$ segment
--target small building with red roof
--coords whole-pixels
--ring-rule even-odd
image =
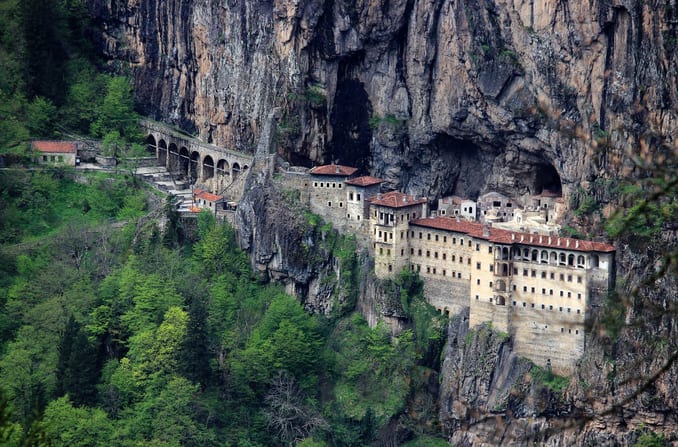
[[[346,213],[345,218],[351,228],[358,229],[362,228],[369,229],[369,207],[371,199],[380,193],[381,187],[383,180],[372,176],[363,176],[350,179],[344,181],[346,198]]]
[[[311,212],[319,215],[337,225],[345,221],[347,212],[347,200],[344,186],[344,182],[352,177],[358,172],[358,168],[354,167],[335,164],[331,164],[315,167],[309,171],[310,181],[309,190],[309,201]]]
[[[224,197],[222,196],[211,193],[198,188],[195,188],[193,192],[193,201],[194,205],[192,209],[196,211],[196,212],[202,209],[208,209],[214,212],[221,207],[223,208],[224,201]]]
[[[40,164],[68,166],[76,166],[77,142],[71,141],[52,141],[36,140],[31,143],[31,147],[33,154],[33,160]]]

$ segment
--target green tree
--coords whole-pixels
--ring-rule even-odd
[[[98,358],[97,351],[89,341],[78,322],[71,315],[58,348],[59,357],[56,370],[57,388],[56,395],[68,394],[71,400],[76,406],[91,405],[95,403],[96,395],[96,387],[99,377]]]
[[[134,110],[134,103],[130,81],[126,78],[122,77],[113,77],[107,83],[106,94],[102,104],[96,109],[96,118],[92,124],[91,131],[93,135],[101,137],[113,132],[117,132],[121,137],[128,141],[139,141],[141,137],[138,125],[139,116]]]
[[[111,445],[111,438],[114,431],[113,423],[101,409],[78,408],[74,407],[67,396],[51,401],[47,406],[41,424],[47,436],[50,445],[54,447],[102,447]]]

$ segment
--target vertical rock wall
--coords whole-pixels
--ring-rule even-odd
[[[431,197],[452,192],[473,196],[490,188],[515,194],[539,192],[538,172],[556,170],[566,195],[576,184],[586,184],[597,177],[627,174],[633,170],[628,154],[676,147],[678,14],[675,0],[593,0],[589,2],[490,0],[327,0],[222,1],[90,0],[91,11],[101,25],[100,48],[112,64],[132,68],[139,98],[148,114],[177,124],[218,145],[252,150],[270,107],[280,106],[279,152],[295,163],[311,164],[336,160],[357,164],[387,179],[391,186]]]

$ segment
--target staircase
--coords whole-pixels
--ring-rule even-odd
[[[181,179],[177,179],[163,166],[154,166],[152,167],[144,167],[137,170],[136,175],[143,180],[151,184],[156,188],[162,191],[177,197],[178,208],[179,212],[189,212],[192,205],[192,192],[191,185],[185,180]]]

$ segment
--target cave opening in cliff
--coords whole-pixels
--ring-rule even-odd
[[[491,164],[484,160],[480,147],[472,141],[457,138],[444,134],[439,134],[431,142],[432,155],[435,154],[430,163],[430,170],[433,177],[432,184],[437,185],[439,192],[433,191],[433,194],[443,197],[453,195],[475,200],[483,189],[491,168]]]
[[[338,83],[330,118],[332,129],[332,140],[330,144],[331,161],[362,168],[368,165],[370,158],[370,150],[369,146],[372,136],[369,120],[371,113],[371,104],[363,83],[355,79],[343,79]]]
[[[552,164],[548,163],[549,164],[541,164],[536,166],[536,171],[534,189],[534,194],[548,194],[554,196],[562,196],[562,185],[560,176],[555,168]]]

